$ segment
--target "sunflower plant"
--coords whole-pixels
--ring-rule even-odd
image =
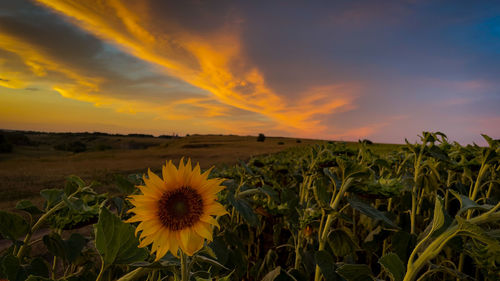
[[[140,232],[139,238],[140,240],[139,247],[145,247],[151,244],[151,253],[155,253],[155,261],[159,260],[169,252],[176,257],[181,256],[181,272],[182,280],[189,280],[189,270],[187,262],[188,256],[192,256],[202,248],[206,240],[213,241],[213,227],[220,227],[214,216],[221,216],[227,214],[225,208],[216,201],[216,194],[224,188],[221,184],[225,179],[207,179],[211,169],[201,173],[199,163],[193,169],[190,158],[185,164],[182,158],[177,169],[170,160],[162,168],[162,179],[148,169],[148,175],[143,177],[144,185],[137,186],[141,193],[129,196],[129,201],[134,207],[128,211],[135,214],[126,221],[130,223],[139,222],[135,231],[136,235]]]

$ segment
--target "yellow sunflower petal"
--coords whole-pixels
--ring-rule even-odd
[[[200,217],[200,220],[204,222],[206,222],[210,224],[215,226],[220,229],[220,226],[217,220],[214,218],[208,215],[207,215]]]
[[[148,170],[148,175],[147,179],[145,176],[143,179],[147,187],[149,187],[157,192],[162,193],[163,193],[164,189],[164,181],[149,169]]]
[[[207,212],[212,215],[215,215],[220,216],[228,214],[228,213],[223,206],[219,203],[215,201],[208,205],[207,206]]]
[[[170,236],[169,237],[170,241],[170,245],[169,249],[172,254],[176,257],[178,257],[178,255],[179,243],[177,234],[174,232],[170,232]]]
[[[156,261],[162,258],[168,252],[170,243],[169,239],[170,237],[169,233],[171,233],[167,230],[166,230],[161,233],[160,232],[160,237],[158,239],[160,240],[159,247],[156,253],[156,256],[155,261]]]
[[[125,221],[125,222],[130,223],[144,221],[155,219],[157,218],[154,216],[136,215],[126,220]]]
[[[193,226],[193,228],[196,233],[203,238],[205,238],[210,241],[214,240],[213,239],[213,232],[211,226],[210,228],[210,224],[203,222],[199,222]]]
[[[147,221],[144,221],[142,230],[141,237],[150,235],[154,234],[158,232],[163,228],[161,224],[156,220],[151,220]]]
[[[165,186],[167,190],[176,185],[178,178],[177,180],[177,175],[178,173],[177,168],[173,165],[172,161],[168,161],[166,165],[162,167],[162,172],[164,181],[166,185]]]
[[[219,185],[219,181],[216,182],[207,182],[204,184],[198,187],[198,190],[201,192],[199,193],[212,194],[214,195],[227,187]]]
[[[156,235],[152,234],[154,235],[147,236],[141,239],[139,243],[139,247],[145,247],[150,244],[153,243],[154,240],[158,240],[157,239]]]
[[[203,238],[196,234],[191,228],[187,228],[182,230],[178,233],[181,248],[187,255],[191,256],[197,251],[203,247]]]

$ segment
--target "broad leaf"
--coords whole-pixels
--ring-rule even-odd
[[[478,240],[492,248],[499,249],[500,251],[500,242],[492,237],[479,226],[471,223],[459,217],[455,217],[458,223],[458,227],[457,232],[460,235],[468,236],[474,239]]]
[[[16,205],[16,209],[25,211],[31,214],[32,215],[40,214],[44,212],[37,207],[33,205],[31,201],[27,200],[20,200]]]
[[[43,238],[43,242],[51,254],[57,257],[64,258],[66,257],[66,246],[59,234],[55,233],[50,233],[52,234],[45,235]]]
[[[342,257],[350,254],[354,252],[358,248],[350,236],[345,231],[340,229],[337,229],[330,232],[328,236],[328,242],[335,256]]]
[[[3,237],[14,241],[27,234],[29,230],[29,226],[25,219],[19,215],[10,212],[0,211],[0,233]]]
[[[224,269],[229,270],[229,269],[213,258],[198,254],[194,256],[193,261],[198,262],[204,263],[208,263],[215,266],[220,267]]]
[[[360,264],[346,264],[339,267],[336,271],[336,272],[349,281],[364,281],[373,280],[372,274],[369,266],[368,265]]]
[[[138,248],[139,243],[138,239],[134,234],[134,228],[132,225],[122,222],[120,219],[105,208],[101,208],[98,221],[94,228],[96,237],[95,240],[96,247],[99,252],[106,267],[112,264],[128,264],[133,262],[142,261],[148,257],[148,253],[146,249],[142,248]]]
[[[135,185],[126,178],[121,175],[115,175],[115,176],[114,180],[117,187],[122,193],[127,195],[130,194],[131,194],[136,190]]]
[[[372,218],[376,220],[380,220],[394,228],[399,229],[399,227],[388,218],[380,211],[376,209],[370,205],[356,198],[347,198],[348,202],[350,203],[351,207]]]
[[[43,277],[48,277],[49,275],[49,271],[46,262],[40,257],[36,257],[38,258],[34,258],[26,269],[27,269],[27,273],[34,276]]]
[[[262,281],[275,281],[273,280],[280,281],[296,281],[294,277],[287,273],[286,271],[282,270],[280,266],[278,266],[263,277]]]
[[[395,233],[392,237],[392,243],[391,247],[393,250],[399,257],[404,263],[406,263],[410,254],[415,246],[417,240],[417,236],[404,231],[400,231]]]
[[[437,196],[435,200],[434,212],[433,217],[432,223],[432,227],[430,232],[433,233],[439,229],[444,225],[445,221],[445,217],[443,209],[442,201],[442,197]]]
[[[323,250],[322,251],[318,251],[315,253],[315,257],[316,263],[319,267],[323,276],[324,276],[325,280],[326,281],[331,281],[342,280],[340,276],[334,271],[337,267],[333,258],[329,253]]]
[[[259,219],[248,202],[244,199],[234,198],[233,194],[229,194],[228,199],[228,200],[233,206],[240,215],[252,226],[257,226],[259,223]]]
[[[402,281],[406,272],[405,267],[403,263],[400,259],[397,254],[393,253],[389,253],[381,257],[378,262],[383,266],[383,268],[393,277],[391,278],[395,281]]]
[[[87,239],[85,237],[78,233],[73,233],[68,240],[64,240],[67,248],[66,257],[69,262],[74,262],[80,255],[83,249],[87,243]]]
[[[47,205],[47,209],[51,207],[61,201],[64,193],[64,191],[60,189],[44,189],[40,191],[40,195],[46,200]]]
[[[2,269],[3,273],[7,278],[7,280],[12,281],[24,281],[27,277],[27,275],[24,269],[21,265],[19,259],[11,254],[6,255],[8,256],[3,257],[1,267],[2,265]]]
[[[477,209],[488,210],[494,207],[491,205],[480,205],[475,202],[468,197],[461,194],[455,191],[450,189],[450,192],[460,201],[461,207],[459,211],[457,212],[457,216],[458,216],[470,209]]]
[[[281,267],[278,266],[278,267],[268,273],[263,277],[262,281],[274,281],[281,273]]]

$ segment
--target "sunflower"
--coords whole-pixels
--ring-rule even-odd
[[[156,252],[157,261],[169,251],[177,257],[179,247],[185,253],[191,256],[203,247],[205,239],[212,241],[213,226],[220,227],[217,221],[213,216],[219,216],[227,214],[223,206],[216,201],[216,194],[224,188],[221,184],[224,179],[207,179],[211,169],[201,173],[199,163],[192,169],[190,158],[186,164],[182,158],[178,169],[173,165],[172,161],[168,161],[162,170],[163,180],[148,169],[148,177],[144,176],[144,186],[137,186],[143,194],[129,196],[129,201],[135,206],[128,211],[136,214],[126,222],[140,222],[136,229],[136,235],[141,230],[139,247],[145,247],[152,244],[152,253]]]

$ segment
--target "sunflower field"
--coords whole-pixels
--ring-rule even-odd
[[[203,171],[188,159],[170,161],[157,173],[145,170],[145,174],[117,178],[120,194],[95,193],[94,183],[87,183],[76,176],[70,176],[63,188],[42,190],[43,208],[27,200],[18,201],[15,212],[0,211],[0,236],[12,242],[0,251],[0,280],[68,280],[194,280],[263,280],[267,281],[374,280],[412,281],[421,280],[500,280],[500,141],[483,135],[489,146],[451,144],[443,133],[423,132],[418,143],[407,143],[396,151],[379,155],[368,141],[362,141],[355,150],[343,143],[330,142],[312,147],[293,148],[277,154],[255,157],[228,168]]]

